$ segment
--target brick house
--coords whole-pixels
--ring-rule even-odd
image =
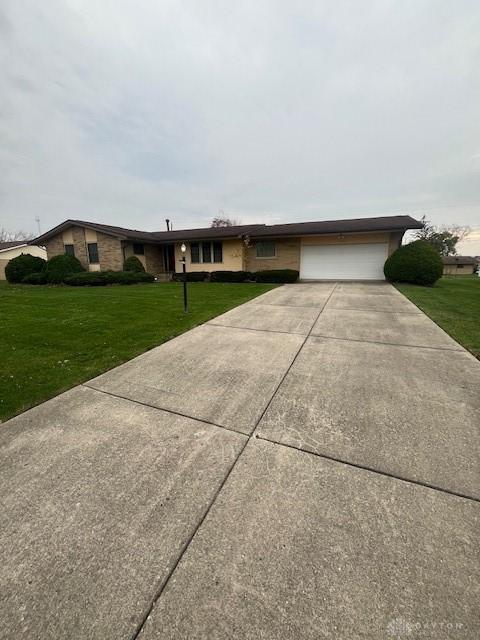
[[[187,271],[241,270],[248,271],[289,268],[299,270],[301,279],[383,279],[383,266],[386,259],[401,243],[405,230],[421,228],[421,223],[408,216],[383,217],[270,225],[260,224],[213,228],[203,228],[171,231],[148,232],[77,220],[68,220],[35,239],[32,243],[46,246],[48,258],[65,253],[76,256],[87,270],[121,270],[125,259],[135,254],[143,263],[147,272],[167,278],[174,272],[180,270],[181,244],[187,247],[186,257]]]

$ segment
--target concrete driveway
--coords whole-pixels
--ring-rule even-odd
[[[150,639],[234,639],[478,638],[480,633],[478,547],[480,483],[479,464],[480,364],[389,284],[314,283],[282,286],[12,420],[1,426],[0,593],[0,638]]]

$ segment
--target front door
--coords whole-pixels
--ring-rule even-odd
[[[174,244],[163,245],[163,249],[164,267],[166,272],[175,272],[175,249]]]

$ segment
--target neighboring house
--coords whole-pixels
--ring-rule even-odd
[[[443,275],[467,275],[475,273],[478,265],[478,259],[467,256],[447,256],[442,258],[443,262]]]
[[[46,260],[47,258],[47,253],[44,247],[30,245],[27,241],[24,240],[20,241],[16,241],[0,242],[0,280],[6,280],[5,272],[5,268],[10,260],[22,254],[29,254],[40,257]]]
[[[149,232],[69,219],[31,242],[46,245],[48,257],[65,253],[75,255],[87,270],[121,270],[125,258],[135,255],[141,260],[147,271],[155,275],[166,277],[176,271],[180,271],[181,246],[183,242],[187,245],[186,262],[187,271],[241,270],[252,271],[290,268],[299,270],[301,279],[384,279],[383,268],[386,258],[399,247],[406,230],[422,228],[421,223],[408,216],[383,217],[270,225],[261,224],[169,231]]]

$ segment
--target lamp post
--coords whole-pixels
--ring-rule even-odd
[[[186,252],[187,248],[185,244],[186,243],[182,243],[181,248],[182,256],[181,260],[183,271],[183,289],[184,309],[184,313],[188,313],[187,285],[186,274]]]

